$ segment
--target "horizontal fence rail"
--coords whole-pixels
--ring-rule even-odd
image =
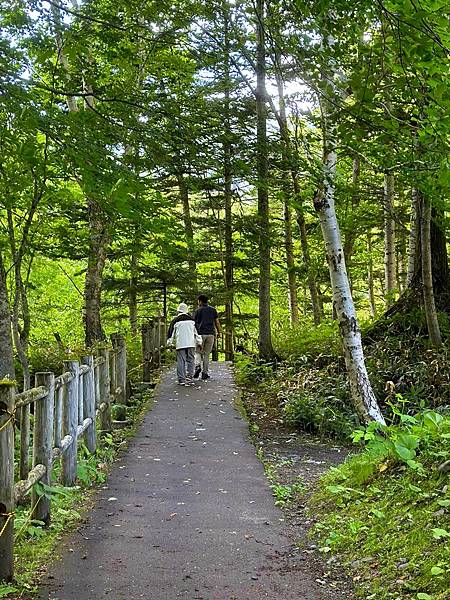
[[[61,483],[65,486],[74,486],[77,474],[77,452],[78,440],[82,437],[89,452],[94,453],[97,447],[97,437],[99,433],[112,431],[111,407],[113,403],[127,404],[127,354],[124,336],[115,333],[111,336],[112,348],[100,348],[97,356],[84,356],[81,361],[73,360],[64,361],[64,373],[56,378],[52,372],[40,372],[35,374],[35,388],[15,394],[15,382],[5,380],[0,382],[0,581],[11,581],[13,577],[14,514],[16,506],[31,489],[31,518],[48,524],[51,517],[51,499],[35,490],[37,482],[51,486],[53,466],[56,460],[61,460]],[[20,425],[19,481],[15,481],[14,471],[15,449],[14,437],[16,418]],[[34,405],[34,415],[32,436],[30,430],[30,405]],[[32,437],[32,462],[30,470],[30,441]]]

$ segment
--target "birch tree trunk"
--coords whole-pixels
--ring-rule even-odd
[[[256,0],[256,15],[257,60],[256,69],[257,84],[256,89],[257,139],[257,184],[258,206],[259,244],[259,353],[260,359],[269,360],[274,357],[271,334],[271,316],[270,283],[271,261],[270,224],[268,187],[268,156],[266,123],[267,119],[266,94],[266,66],[265,43],[265,0]]]
[[[421,243],[423,295],[425,312],[428,331],[430,340],[434,347],[438,348],[442,346],[442,340],[435,303],[433,284],[431,240],[431,234],[430,230],[432,211],[431,203],[428,197],[422,197]]]
[[[319,189],[314,198],[314,206],[319,216],[322,233],[324,239],[333,295],[333,306],[337,316],[341,336],[353,403],[360,418],[364,423],[373,420],[381,423],[385,422],[370,382],[366,369],[360,331],[346,270],[345,260],[339,227],[336,214],[334,200],[337,161],[336,144],[336,133],[328,100],[323,100],[321,104],[323,121],[323,144],[324,148],[323,163],[323,187]]]
[[[384,260],[385,274],[385,290],[386,306],[389,307],[393,304],[396,285],[395,244],[395,222],[393,217],[394,187],[394,177],[391,173],[384,174],[384,244],[385,256]]]

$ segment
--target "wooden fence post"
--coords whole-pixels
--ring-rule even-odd
[[[14,394],[15,382],[5,380],[0,382],[0,501],[0,581],[10,582],[13,578],[13,532],[14,510]]]
[[[105,360],[99,365],[99,377],[100,399],[100,428],[102,432],[110,432],[112,428],[111,408],[110,397],[110,384],[109,361],[109,352],[107,348],[99,348],[99,356]],[[104,405],[102,411],[102,405]]]
[[[30,438],[30,404],[26,404],[20,408],[20,455],[19,476],[21,480],[27,479],[29,472],[29,460]]]
[[[156,329],[155,333],[156,341],[156,361],[159,367],[160,365],[161,367],[161,345],[162,337],[161,318],[157,316],[156,325]]]
[[[151,344],[151,364],[153,370],[157,362],[157,321],[154,319],[152,319],[151,322],[150,336]]]
[[[114,347],[112,350],[109,350],[109,367],[110,389],[110,394],[111,402],[114,403],[116,402],[115,392],[117,388],[117,351]]]
[[[84,413],[85,418],[92,418],[92,423],[85,432],[85,443],[88,450],[93,454],[96,450],[97,443],[96,426],[95,386],[94,375],[94,357],[90,355],[82,357],[82,364],[89,366],[89,371],[84,374],[83,379],[83,391]]]
[[[117,387],[120,387],[122,391],[117,401],[121,404],[127,404],[127,356],[125,339],[123,335],[118,334],[111,335],[113,347],[117,349],[116,375],[117,377]]]
[[[84,392],[83,380],[85,375],[79,372],[78,394],[77,409],[77,415],[78,425],[82,425],[84,420],[84,402],[83,398]]]
[[[46,468],[45,474],[41,480],[43,484],[50,486],[52,473],[53,432],[54,410],[55,380],[54,373],[48,372],[42,372],[35,375],[35,387],[44,386],[49,390],[47,396],[35,403],[33,438],[33,467],[39,464],[43,464]],[[30,518],[41,521],[48,525],[50,521],[50,499],[45,495],[39,496],[33,487],[31,498],[31,504],[34,509]]]
[[[142,331],[142,341],[143,363],[143,381],[148,383],[151,379],[151,353],[150,330],[151,327],[150,322],[146,322],[142,324],[141,333]]]
[[[56,391],[55,403],[54,416],[54,443],[55,447],[60,448],[62,439],[63,419],[63,408],[64,386],[60,385]]]
[[[214,341],[214,342],[212,350],[212,361],[218,361],[219,356],[218,347],[218,339],[216,335]]]
[[[94,361],[94,382],[95,402],[95,406],[98,410],[101,402],[100,397],[100,366],[101,365],[95,364],[95,358]]]
[[[78,397],[79,375],[79,365],[78,361],[64,361],[64,369],[72,374],[72,379],[65,385],[64,404],[63,414],[64,418],[64,435],[70,435],[72,438],[72,442],[62,456],[62,483],[66,486],[71,486],[75,483],[77,468],[77,437],[78,415]]]

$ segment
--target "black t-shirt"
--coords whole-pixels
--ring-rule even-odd
[[[198,308],[195,313],[194,318],[197,330],[200,335],[211,335],[215,334],[215,321],[218,317],[217,311],[213,306],[205,305]]]

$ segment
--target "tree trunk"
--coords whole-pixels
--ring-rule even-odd
[[[259,243],[259,355],[261,359],[268,360],[272,359],[274,355],[271,336],[271,310],[270,289],[271,256],[269,200],[268,191],[268,156],[266,122],[267,121],[266,88],[265,23],[265,0],[256,0],[256,20],[257,56],[256,73],[257,79],[256,94],[257,138],[257,179]]]
[[[431,238],[431,230],[430,232],[432,210],[430,200],[426,197],[422,197],[421,241],[423,296],[427,326],[430,340],[434,347],[438,348],[442,346],[442,339],[435,304],[433,284]]]
[[[395,276],[396,272],[395,259],[395,221],[393,217],[394,187],[394,176],[391,174],[384,174],[384,239],[385,257],[384,261],[385,269],[385,290],[386,306],[388,307],[393,304],[396,285]]]
[[[315,325],[317,325],[321,323],[323,312],[323,308],[321,304],[319,291],[312,268],[306,229],[306,223],[302,208],[300,207],[296,207],[296,214],[300,237],[303,261],[307,271],[307,278],[308,286],[313,312],[313,317]],[[294,181],[294,190],[296,190],[296,197],[300,192],[298,182]]]
[[[290,193],[290,189],[287,185],[286,177],[289,171],[291,178],[295,201],[295,207],[301,244],[302,258],[305,265],[315,324],[320,324],[322,312],[321,312],[316,283],[312,269],[305,221],[302,208],[299,204],[301,200],[300,187],[297,170],[294,165],[286,113],[283,82],[281,72],[276,68],[275,75],[277,83],[279,104],[279,112],[272,102],[272,108],[278,121],[282,146],[283,179],[284,184],[283,189],[286,207]],[[288,265],[288,278],[291,324],[298,323],[298,304],[297,283],[294,268],[293,256],[292,263]],[[289,252],[289,237],[292,243],[292,224],[286,232],[286,209],[284,215],[285,227],[285,242],[287,261]],[[292,309],[294,302],[297,307],[296,313]],[[276,57],[276,64],[280,64],[280,57]],[[292,212],[288,206],[290,217]]]
[[[6,274],[4,266],[3,256],[0,251],[0,379],[6,379],[15,380],[15,374],[13,348],[11,334],[11,318],[6,281]]]
[[[374,291],[374,286],[373,263],[372,234],[370,230],[367,234],[368,265],[368,284],[369,302],[372,319],[376,317],[376,307]]]
[[[277,70],[276,76],[279,103],[280,123],[279,121],[282,146],[282,174],[283,208],[284,236],[288,282],[288,289],[290,320],[292,326],[298,325],[299,319],[297,285],[297,279],[295,270],[294,249],[292,230],[292,212],[289,202],[289,198],[291,194],[291,187],[289,184],[289,176],[291,169],[291,157],[288,127],[287,122],[283,83],[281,75]]]
[[[176,174],[178,183],[180,198],[182,203],[185,235],[188,248],[188,263],[189,269],[192,279],[192,288],[193,292],[191,300],[195,300],[198,292],[198,280],[197,265],[195,257],[195,247],[194,234],[190,208],[189,191],[183,173],[179,172]]]
[[[284,229],[284,237],[288,278],[289,305],[290,313],[290,321],[292,326],[299,325],[298,297],[297,292],[297,279],[295,270],[294,249],[292,234],[292,224],[291,209],[287,199],[285,197],[283,211]]]
[[[130,269],[129,292],[128,300],[129,314],[130,329],[133,340],[137,339],[137,257],[134,251],[132,251],[130,263]]]
[[[419,244],[420,244],[420,237],[418,216],[419,210],[419,194],[418,190],[414,188],[411,193],[411,210],[410,227],[408,249],[407,286],[410,286],[412,282],[417,269],[416,263]]]
[[[353,227],[347,231],[344,243],[344,254],[346,262],[350,283],[350,285],[352,280],[351,273],[351,263],[354,249],[354,245],[357,238],[357,227]],[[353,160],[352,179],[352,187],[351,206],[353,210],[358,205],[360,198],[359,190],[360,168],[360,159],[356,156]]]
[[[231,88],[230,67],[230,51],[229,28],[230,22],[229,5],[226,0],[223,4],[224,38],[224,139],[223,145],[224,161],[223,169],[224,177],[225,240],[225,261],[224,280],[226,293],[225,306],[225,356],[227,360],[234,360],[234,345],[233,338],[234,334],[233,311],[234,298],[233,239],[232,194],[232,166],[231,162],[232,150],[232,137],[230,113],[230,92]]]
[[[337,315],[351,391],[352,399],[360,419],[364,422],[374,420],[384,424],[383,417],[369,379],[366,369],[360,331],[351,292],[345,264],[345,260],[335,208],[334,197],[337,161],[336,144],[336,133],[328,100],[321,101],[322,108],[324,145],[323,170],[323,188],[319,189],[314,198],[314,205],[319,217],[325,245],[333,294],[333,305]]]
[[[101,324],[101,292],[102,288],[103,272],[106,260],[109,241],[108,223],[105,214],[95,200],[88,200],[89,224],[89,245],[88,264],[85,278],[84,301],[84,312],[85,344],[88,349],[97,341],[106,339]]]
[[[101,322],[101,293],[103,272],[106,260],[109,237],[107,219],[98,202],[89,198],[85,186],[81,180],[80,186],[83,190],[86,200],[89,218],[89,240],[88,263],[85,280],[84,299],[84,316],[85,342],[87,347],[91,347],[94,342],[104,338]],[[52,11],[58,57],[68,82],[70,81],[69,63],[64,51],[63,30],[60,9],[57,5],[52,5]],[[79,110],[75,98],[67,95],[67,103],[69,112],[75,112]],[[85,109],[91,109],[94,104],[94,96],[86,96],[84,105]],[[90,94],[92,90],[92,85],[83,81],[84,90]]]

